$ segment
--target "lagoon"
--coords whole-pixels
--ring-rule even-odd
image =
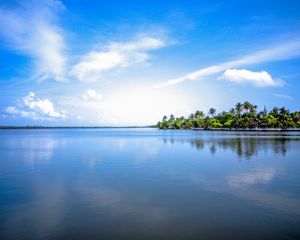
[[[148,128],[75,129],[10,129],[0,130],[0,239],[300,239],[300,132],[237,132],[174,130],[160,130]]]

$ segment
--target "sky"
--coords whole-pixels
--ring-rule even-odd
[[[208,111],[212,106],[219,112],[230,109],[238,102],[249,101],[262,109],[266,106],[269,111],[275,106],[288,108],[292,111],[300,111],[300,0],[268,1],[261,0],[241,1],[218,1],[166,0],[162,1],[114,0],[89,1],[53,0],[26,0],[20,1],[0,0],[0,125],[79,126],[140,126],[154,124],[165,115],[186,116],[197,110]]]

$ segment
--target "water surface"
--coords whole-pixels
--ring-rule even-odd
[[[300,133],[280,133],[185,131],[165,131],[152,129],[20,129],[18,130],[0,130],[0,239],[238,239],[300,239]]]

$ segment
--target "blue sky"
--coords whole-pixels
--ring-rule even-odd
[[[266,106],[269,110],[274,106],[284,106],[293,111],[300,109],[300,4],[298,0],[270,1],[197,1],[63,1],[54,0],[26,1],[0,1],[0,125],[112,125],[142,125],[155,123],[165,114],[186,115],[199,109],[204,111],[213,106],[219,111],[227,110],[240,101],[248,100],[262,108]]]

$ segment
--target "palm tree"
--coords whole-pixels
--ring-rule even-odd
[[[285,109],[285,107],[283,107],[279,109],[279,114],[283,116],[285,116],[289,114],[289,110]]]
[[[275,117],[278,117],[279,113],[279,109],[276,107],[274,107],[270,113],[272,115]]]
[[[250,104],[249,112],[252,114],[255,114],[257,110],[257,105],[254,105]]]
[[[209,116],[210,114],[213,118],[214,117],[216,113],[216,109],[212,108],[210,108],[209,111]]]
[[[190,119],[194,119],[195,116],[192,112],[189,117]]]
[[[300,127],[300,112],[294,112],[290,113],[290,111],[283,107],[279,109],[275,107],[269,112],[265,109],[257,114],[257,106],[250,103],[246,101],[242,105],[241,103],[237,103],[234,108],[230,109],[230,112],[222,112],[216,115],[216,109],[210,107],[208,114],[206,115],[201,111],[197,111],[193,114],[192,114],[187,118],[181,117],[177,118],[172,114],[168,120],[168,116],[163,117],[162,121],[158,122],[157,125],[160,129],[182,129],[199,128],[218,127],[235,128],[264,127],[286,128],[291,127]]]
[[[246,101],[243,103],[243,107],[246,111],[247,113],[251,108],[252,104],[250,102]]]
[[[235,109],[238,114],[239,116],[243,110],[243,104],[239,102],[235,105]]]
[[[294,122],[296,123],[300,121],[300,112],[295,112],[291,114],[291,118],[292,117]]]
[[[279,109],[279,119],[281,123],[281,127],[286,128],[289,126],[288,121],[290,116],[289,114],[289,110],[285,109],[285,107],[283,107]]]
[[[257,114],[257,118],[261,120],[262,118],[263,120],[264,116],[266,116],[266,113],[265,115],[264,111],[261,111]]]
[[[204,117],[204,113],[203,112],[198,110],[198,111],[195,112],[196,119],[197,118]]]

